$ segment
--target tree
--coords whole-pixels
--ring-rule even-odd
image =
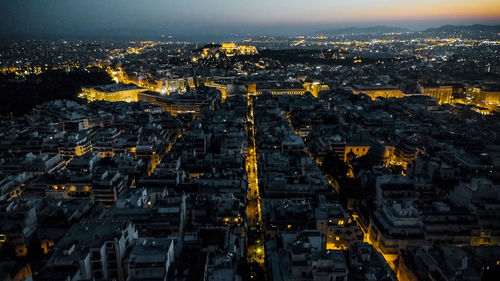
[[[330,151],[325,157],[322,163],[321,167],[323,171],[323,172],[327,174],[333,178],[341,178],[345,177],[348,171],[348,166],[342,161],[339,158],[334,152]]]
[[[385,149],[385,147],[377,143],[374,143],[370,148],[366,155],[360,157],[352,160],[352,164],[354,169],[355,174],[358,174],[360,170],[365,169],[370,169],[374,166],[381,165],[384,159]]]
[[[0,75],[0,89],[2,93],[2,103],[0,103],[0,115],[19,114],[29,113],[34,106],[51,100],[62,99],[78,100],[77,94],[81,91],[82,86],[112,83],[112,80],[106,72],[100,69],[93,69],[89,72],[82,70],[76,70],[68,73],[58,70],[45,72],[39,75],[31,75],[27,77],[21,82],[8,75]]]

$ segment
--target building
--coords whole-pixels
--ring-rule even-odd
[[[178,94],[162,95],[158,93],[150,91],[145,91],[138,94],[138,100],[148,102],[154,105],[162,107],[164,111],[169,113],[174,116],[177,116],[181,114],[199,114],[201,106],[202,107],[210,104],[210,100],[202,96],[197,94],[197,92],[188,92],[184,94]]]
[[[127,281],[138,281],[142,280],[146,281],[166,281],[168,272],[174,260],[174,240],[163,238],[140,238],[135,241],[135,244],[125,262],[129,276],[128,276]]]
[[[453,102],[453,87],[451,86],[424,86],[419,84],[418,87],[420,94],[432,97],[436,99],[439,104],[452,104]]]
[[[138,94],[148,90],[137,86],[133,84],[127,84],[119,83],[117,84],[113,84],[103,85],[88,87],[83,87],[80,96],[81,97],[85,98],[89,101],[102,100],[112,102],[117,102],[121,101],[128,102],[138,102]]]
[[[137,238],[137,231],[134,225],[127,220],[95,219],[89,219],[73,225],[61,240],[54,246],[54,252],[41,273],[42,276],[56,276],[62,273],[71,280],[112,279],[119,281],[123,281],[127,280],[127,273],[124,269],[124,262],[127,250]]]
[[[350,242],[357,240],[362,241],[362,235],[358,227],[354,224],[350,222],[348,215],[340,204],[336,203],[326,203],[324,196],[320,196],[320,203],[315,210],[316,228],[320,233],[326,237],[326,250],[346,250]]]
[[[92,143],[90,139],[87,135],[83,134],[72,134],[70,135],[66,135],[59,145],[59,154],[63,157],[67,157],[82,156],[88,152],[92,151]]]
[[[302,84],[294,83],[274,83],[272,81],[268,82],[252,82],[247,85],[248,93],[255,95],[259,95],[263,93],[269,93],[272,95],[303,95],[309,92],[315,97],[317,97],[320,91],[324,91],[329,89],[329,87],[317,81],[311,82],[312,81],[307,81]]]
[[[396,275],[389,266],[382,255],[369,244],[362,242],[354,242],[349,245],[349,258],[350,270],[348,280],[359,281],[398,281]]]
[[[498,258],[500,257],[500,247],[459,247],[443,244],[437,244],[439,245],[412,248],[404,251],[400,258],[397,270],[397,274],[400,281],[446,280],[460,280],[469,281],[492,280],[497,279],[500,266]]]
[[[481,93],[482,97],[483,95],[483,100],[485,105],[496,105],[496,106],[500,105],[500,91],[492,91],[482,90]]]
[[[0,202],[0,247],[4,247],[9,244],[14,249],[16,257],[25,257],[27,253],[27,245],[30,238],[35,232],[37,228],[37,218],[35,206],[28,201],[16,199],[18,200],[6,201]]]
[[[37,174],[51,173],[62,167],[64,163],[59,154],[48,154],[44,153],[39,155],[35,155],[31,153],[29,153],[21,164],[21,170],[22,170],[28,173]]]
[[[402,91],[396,86],[389,85],[383,86],[369,86],[353,85],[352,88],[352,93],[357,95],[358,94],[364,94],[369,96],[372,100],[376,100],[378,98],[402,98],[404,95]]]

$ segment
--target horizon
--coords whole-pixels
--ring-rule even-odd
[[[378,0],[369,2],[356,0],[346,3],[339,1],[314,0],[305,5],[298,1],[274,1],[270,3],[260,0],[250,3],[235,3],[222,0],[206,2],[198,0],[188,0],[181,3],[170,1],[144,0],[140,4],[130,0],[109,0],[105,1],[89,0],[76,2],[59,0],[27,0],[22,2],[0,1],[0,35],[1,39],[22,38],[52,38],[56,37],[93,38],[156,38],[162,36],[169,36],[191,38],[202,38],[240,35],[245,36],[294,36],[344,28],[382,26],[403,28],[413,31],[421,31],[429,28],[447,25],[471,25],[476,24],[495,25],[500,24],[500,6],[496,5],[496,1],[482,0],[473,2],[444,0],[438,1],[408,1],[404,4],[394,0]]]
[[[271,32],[264,30],[269,30],[269,27],[256,27],[258,28],[247,27],[224,32],[198,32],[194,29],[189,33],[170,33],[157,30],[143,30],[139,29],[135,30],[125,29],[108,29],[92,32],[83,33],[59,32],[36,34],[28,32],[19,32],[15,34],[8,34],[0,32],[0,41],[17,40],[117,40],[167,41],[178,40],[182,41],[203,43],[218,42],[230,40],[242,40],[252,37],[275,37],[280,38],[304,36],[315,36],[320,35],[333,36],[350,35],[347,33],[334,33],[348,29],[366,29],[379,27],[390,29],[401,29],[403,32],[416,33],[425,31],[429,29],[439,28],[447,26],[466,27],[480,25],[493,27],[500,26],[500,22],[477,22],[465,23],[443,22],[443,23],[414,29],[400,25],[379,23],[367,24],[340,25],[330,26],[304,26],[299,30],[293,26],[281,26],[277,27]],[[354,33],[351,35],[378,35],[384,32],[375,32],[373,33]]]

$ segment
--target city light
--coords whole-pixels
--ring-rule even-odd
[[[21,7],[6,3],[0,50],[0,198],[0,255],[6,280],[141,280],[351,280],[422,281],[426,279],[453,280],[460,276],[473,280],[495,280],[500,264],[500,219],[497,214],[500,203],[500,90],[499,25],[491,25],[500,10],[491,8],[491,3],[456,1],[446,18],[442,18],[444,4],[388,1],[312,2],[305,5],[284,1],[215,3],[195,0],[186,11],[181,0],[166,4],[120,3],[110,0],[89,12],[90,2],[43,7],[33,1]],[[57,12],[57,17],[46,18],[47,10]],[[491,18],[471,18],[466,15],[487,15]],[[354,15],[364,23],[345,20]],[[340,15],[332,20],[333,9]]]

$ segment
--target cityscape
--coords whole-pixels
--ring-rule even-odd
[[[431,12],[451,2],[357,1],[339,6],[336,20],[327,21],[328,1],[312,0],[317,8],[288,7],[286,1],[246,4],[194,1],[153,4],[148,0],[141,6],[128,0],[71,4],[55,1],[43,9],[37,1],[2,3],[0,40],[0,281],[195,281],[380,281],[497,281],[500,273],[500,6],[494,1],[458,1],[450,13]],[[287,19],[302,11],[312,12],[292,24]],[[219,19],[226,10],[228,27],[221,27]],[[168,22],[155,11],[155,7],[169,15]],[[90,16],[108,13],[110,18],[99,20]],[[357,11],[350,18],[339,11]],[[367,14],[366,22],[353,18]],[[64,12],[58,20],[51,15]]]

